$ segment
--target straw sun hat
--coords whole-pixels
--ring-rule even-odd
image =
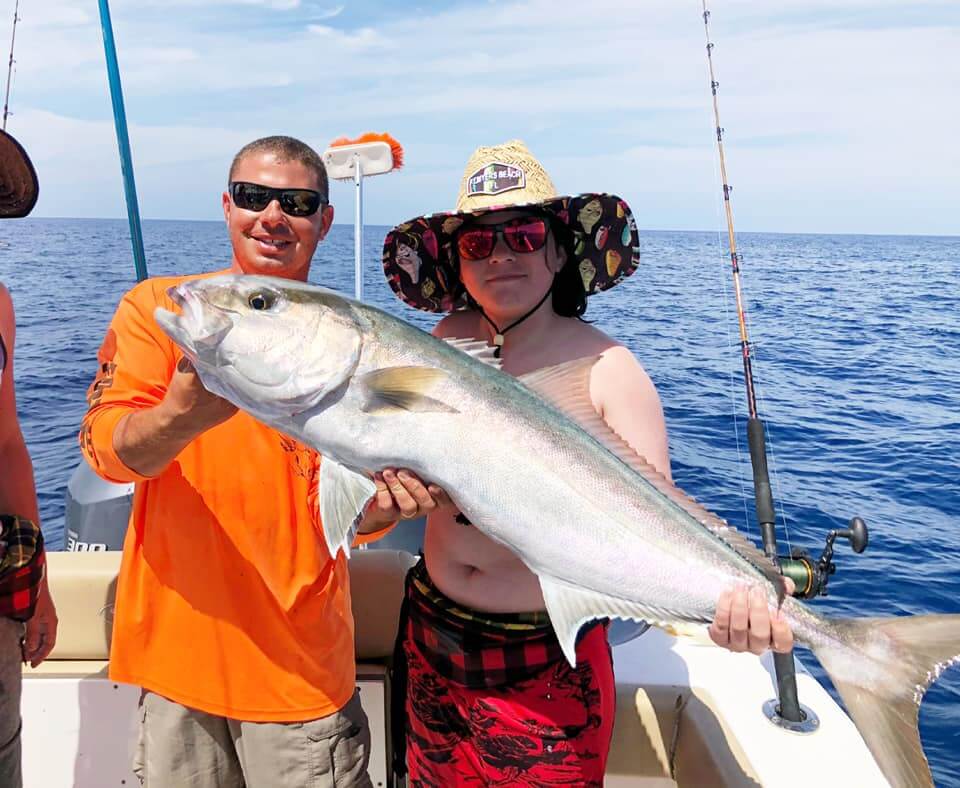
[[[38,191],[38,183],[36,173],[29,158],[21,145],[10,135],[0,130],[0,218],[24,218],[32,209],[37,201]]]
[[[578,267],[587,295],[611,288],[635,271],[639,263],[639,240],[635,221],[627,204],[614,194],[586,193],[575,196],[558,196],[549,175],[521,141],[515,140],[491,147],[479,147],[471,156],[465,169],[454,211],[422,216],[400,224],[386,236],[383,252],[383,266],[388,283],[399,298],[412,307],[430,312],[446,312],[467,307],[466,293],[459,276],[459,264],[456,254],[456,232],[467,220],[491,211],[518,208],[533,208],[551,218],[553,223],[566,227],[571,237],[571,257],[566,264]]]

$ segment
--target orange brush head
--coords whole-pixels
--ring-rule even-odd
[[[393,161],[393,170],[401,168],[403,163],[403,149],[400,143],[388,133],[378,133],[368,132],[356,138],[352,138],[343,137],[336,139],[330,143],[329,147],[335,147],[373,142],[384,142],[390,145]]]

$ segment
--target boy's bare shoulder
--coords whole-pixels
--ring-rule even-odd
[[[576,334],[572,341],[566,342],[567,352],[573,357],[595,355],[599,357],[592,374],[594,384],[617,386],[629,386],[638,384],[644,387],[652,385],[646,372],[637,356],[628,348],[596,327],[578,321],[575,327]]]
[[[654,383],[636,355],[623,345],[615,343],[600,354],[599,359],[592,369],[591,382],[597,392],[616,392],[620,394],[630,392],[632,396],[657,397]]]
[[[481,316],[477,312],[470,310],[463,310],[449,313],[436,324],[432,331],[433,335],[438,337],[461,338],[473,338],[479,336]]]
[[[566,324],[566,330],[563,339],[564,344],[579,357],[588,354],[606,355],[620,349],[628,355],[632,355],[621,343],[594,326],[571,318]]]

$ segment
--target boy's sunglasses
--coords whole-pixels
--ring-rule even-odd
[[[498,235],[502,235],[505,243],[510,250],[517,253],[531,253],[542,249],[546,243],[549,227],[546,218],[535,216],[523,216],[502,223],[483,225],[471,225],[459,232],[457,236],[457,247],[461,259],[472,261],[484,259],[490,256],[494,249]]]
[[[274,200],[278,200],[282,211],[291,216],[304,217],[313,215],[324,203],[318,191],[293,188],[287,189],[279,189],[248,182],[231,182],[230,187],[231,196],[235,205],[241,209],[259,212],[263,210]]]

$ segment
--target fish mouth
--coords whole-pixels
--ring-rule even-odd
[[[156,308],[154,316],[158,324],[183,351],[188,358],[194,362],[213,353],[233,326],[232,322],[215,307],[206,302],[200,294],[179,285],[168,289],[167,294],[174,303],[180,307],[183,312],[179,315],[161,307]]]
[[[180,316],[161,307],[156,307],[154,314],[154,318],[163,331],[180,347],[191,361],[196,360],[196,352],[191,338],[188,331],[182,324],[183,320]]]

